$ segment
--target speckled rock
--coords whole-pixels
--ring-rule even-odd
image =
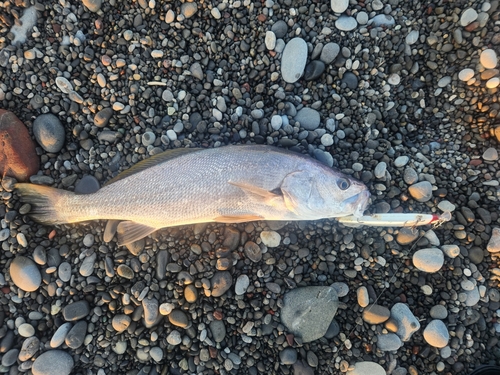
[[[330,287],[313,286],[295,289],[285,294],[283,301],[284,306],[281,311],[281,320],[290,332],[302,338],[303,343],[313,341],[325,335],[332,320],[336,313],[339,304],[337,294],[334,288]]]
[[[413,263],[420,271],[431,273],[436,272],[440,270],[444,263],[444,254],[440,249],[436,248],[425,248],[427,249],[422,249],[415,252],[412,257]]]
[[[288,42],[285,47],[282,54],[281,65],[281,70],[282,76],[285,81],[289,83],[293,83],[299,80],[303,73],[306,65],[308,53],[307,46],[306,42],[300,38],[294,38]]]

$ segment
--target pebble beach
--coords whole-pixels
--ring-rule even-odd
[[[498,154],[500,138],[500,12],[499,1],[312,0],[122,1],[110,0],[0,0],[0,373],[44,375],[266,374],[323,375],[467,375],[482,364],[500,365],[500,163]],[[86,194],[95,192],[113,177],[141,161],[173,148],[219,148],[230,144],[265,144],[306,154],[365,183],[372,194],[368,213],[451,213],[451,219],[434,226],[397,228],[349,227],[332,220],[289,222],[260,221],[240,224],[201,224],[163,229],[124,247],[117,246],[112,224],[98,221],[46,227],[29,219],[30,205],[21,203],[14,188],[16,182],[31,182]]]

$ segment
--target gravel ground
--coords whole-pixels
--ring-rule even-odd
[[[373,374],[466,374],[482,363],[499,364],[500,269],[499,166],[500,117],[498,100],[500,39],[499,1],[462,1],[338,0],[316,2],[282,0],[201,2],[67,0],[53,1],[16,0],[0,2],[0,108],[11,111],[26,125],[37,144],[41,170],[30,181],[88,193],[135,163],[164,150],[182,147],[218,147],[239,143],[275,145],[310,155],[364,182],[372,193],[371,212],[452,212],[452,219],[437,228],[347,228],[334,220],[288,223],[259,222],[234,225],[213,224],[164,229],[126,248],[104,241],[106,222],[50,227],[34,224],[12,190],[13,179],[3,178],[0,190],[1,291],[0,304],[0,372],[44,374],[363,374],[365,363]],[[332,304],[311,304],[317,326],[305,328],[304,338],[320,332],[314,340],[303,339],[281,320],[287,300],[299,301],[289,291],[313,286],[326,288],[337,311],[332,323],[320,319]],[[416,320],[410,327],[397,320],[399,315]]]

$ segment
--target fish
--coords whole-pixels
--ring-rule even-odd
[[[93,220],[118,220],[117,241],[119,246],[128,244],[145,237],[161,228],[208,222],[237,223],[261,220],[280,221],[315,220],[353,215],[361,217],[369,202],[370,193],[363,183],[323,164],[309,156],[272,146],[260,145],[230,145],[225,147],[204,149],[184,148],[169,150],[144,160],[116,176],[95,193],[81,194],[46,186],[19,182],[14,186],[21,201],[31,205],[30,217],[37,222],[48,225],[67,224]]]

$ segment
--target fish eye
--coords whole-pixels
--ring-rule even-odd
[[[350,187],[350,183],[348,179],[342,178],[340,178],[337,182],[338,187],[342,190],[345,190],[349,188]]]

